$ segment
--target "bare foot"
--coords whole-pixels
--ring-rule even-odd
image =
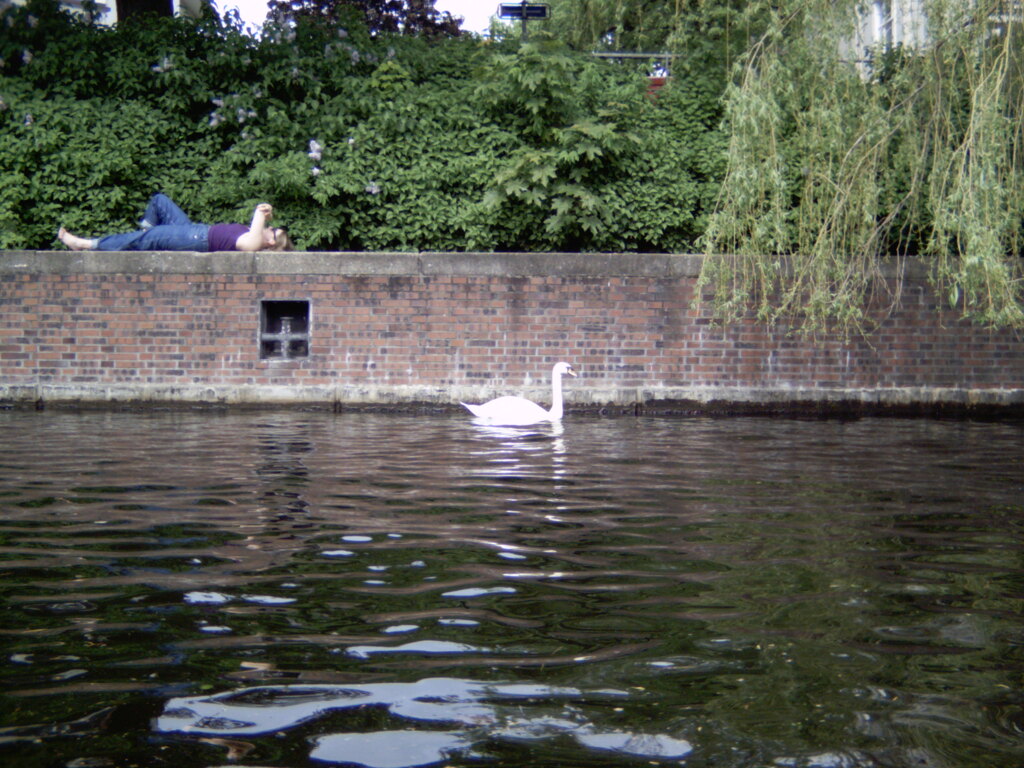
[[[68,232],[64,227],[60,227],[58,233],[58,237],[66,246],[72,250],[91,250],[95,248],[94,241],[76,236]]]

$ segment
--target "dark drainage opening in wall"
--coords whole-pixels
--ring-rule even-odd
[[[288,360],[309,357],[310,302],[305,300],[265,300],[261,302],[260,321],[260,360]]]

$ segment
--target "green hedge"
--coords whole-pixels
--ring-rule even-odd
[[[725,141],[719,129],[721,84],[693,79],[673,83],[653,99],[646,94],[647,78],[632,66],[600,61],[552,43],[487,43],[471,37],[429,41],[410,37],[370,36],[357,21],[332,27],[308,21],[280,28],[267,27],[259,40],[244,34],[239,25],[217,19],[154,19],[113,29],[92,26],[62,11],[50,0],[33,0],[27,7],[9,9],[0,22],[0,248],[53,248],[58,225],[89,237],[133,227],[150,193],[164,190],[199,221],[245,221],[256,201],[271,201],[301,249],[686,251],[696,247],[723,175]]]

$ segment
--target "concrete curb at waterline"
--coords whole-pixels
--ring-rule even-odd
[[[972,390],[937,388],[866,389],[770,389],[719,387],[590,388],[575,386],[566,392],[566,412],[618,415],[771,415],[845,417],[878,416],[930,416],[980,418],[1024,418],[1024,389]],[[191,387],[156,385],[13,386],[0,384],[0,406],[12,407],[95,408],[186,408],[203,407],[236,408],[305,408],[336,411],[357,410],[393,412],[462,410],[459,401],[480,402],[505,393],[485,387],[449,387],[374,385],[323,387],[216,386],[198,385]],[[516,392],[544,404],[550,396],[549,387],[524,388]]]

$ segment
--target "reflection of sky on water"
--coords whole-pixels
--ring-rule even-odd
[[[482,653],[490,653],[489,649],[456,642],[432,640],[417,641],[395,646],[376,646],[372,645],[352,646],[346,649],[346,653],[354,658],[366,659],[377,654],[415,653],[424,654]]]
[[[587,705],[604,705],[628,698],[627,692],[612,690],[585,692],[577,689],[528,684],[487,683],[453,678],[430,678],[411,683],[376,683],[348,687],[323,685],[255,687],[212,696],[183,697],[170,700],[154,725],[158,732],[235,738],[285,731],[330,715],[334,721],[339,712],[373,706],[386,710],[397,722],[408,721],[463,726],[458,730],[385,729],[362,733],[334,733],[316,737],[310,756],[320,761],[358,764],[374,768],[409,768],[441,761],[451,753],[471,750],[476,743],[492,739],[518,741],[569,736],[582,747],[647,758],[682,758],[692,750],[688,742],[665,735],[635,733],[595,726],[586,716]]]
[[[422,731],[383,731],[385,732],[334,734],[317,738],[310,755],[315,760],[336,763],[353,763],[373,768],[411,768],[440,762],[452,753],[466,749],[470,745],[462,734],[450,732]]]

